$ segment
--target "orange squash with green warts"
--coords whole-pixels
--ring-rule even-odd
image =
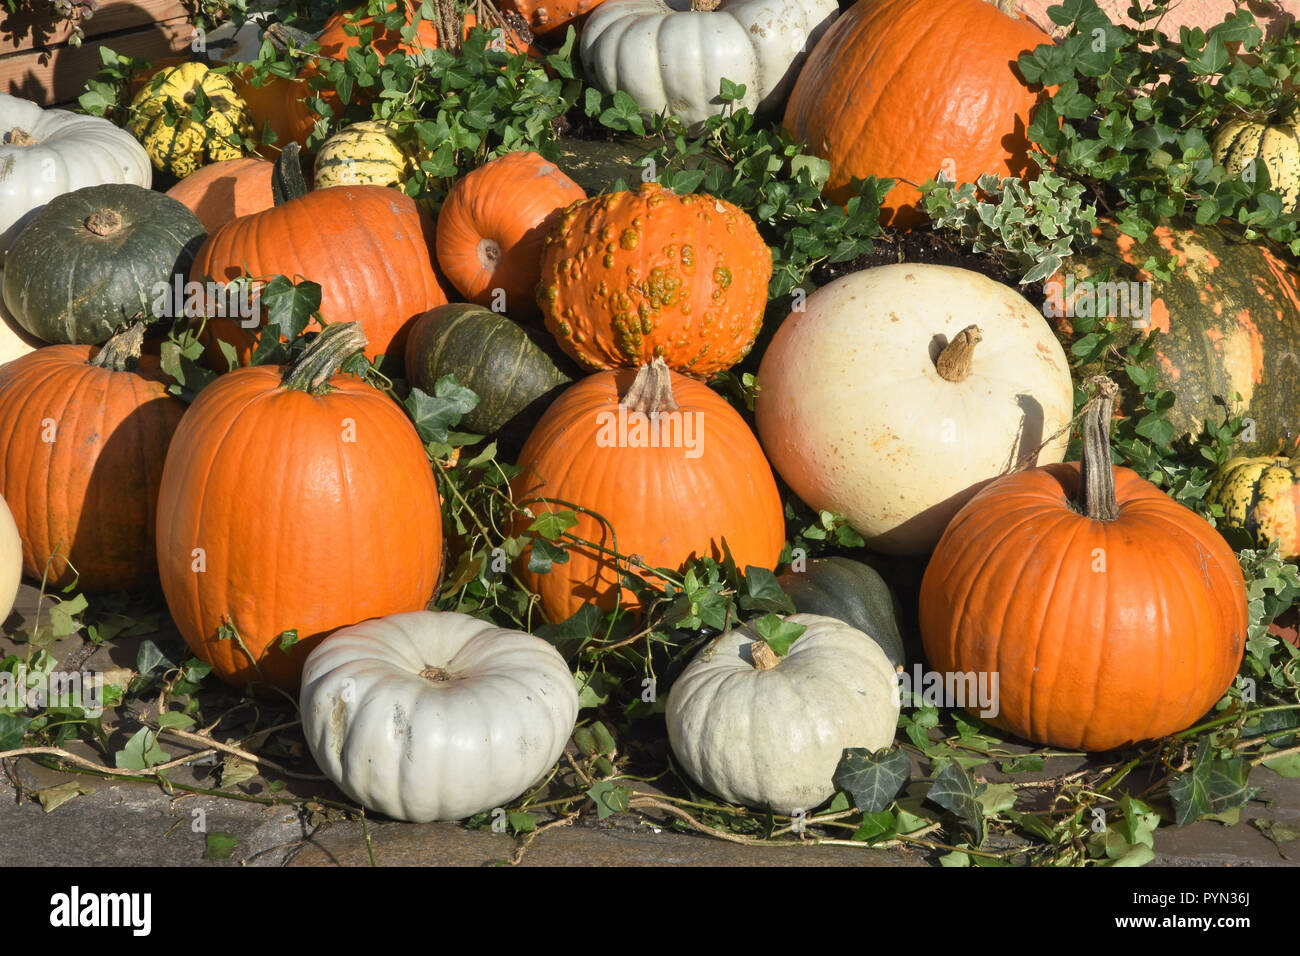
[[[737,364],[752,347],[761,327],[772,268],[771,254],[750,217],[732,204],[707,194],[677,195],[655,183],[642,183],[638,191],[602,195],[570,206],[550,230],[543,253],[538,299],[548,328],[568,354],[589,368],[599,370],[640,366],[660,357],[672,369],[701,379]]]

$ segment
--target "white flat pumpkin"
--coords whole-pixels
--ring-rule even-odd
[[[7,619],[13,608],[21,582],[22,558],[22,543],[16,524],[4,499],[0,496],[0,624]]]
[[[1069,435],[1060,433],[1072,416],[1073,393],[1067,358],[1042,315],[1016,291],[978,273],[949,266],[896,264],[850,273],[813,293],[777,330],[760,364],[755,414],[760,440],[772,464],[795,493],[812,508],[844,515],[873,550],[896,554],[923,554],[932,549],[953,516],[983,485],[1008,471],[1062,460]]]
[[[838,15],[837,0],[724,0],[713,10],[692,10],[691,0],[606,0],[589,15],[581,36],[580,52],[588,80],[607,92],[624,91],[633,97],[648,116],[667,110],[689,125],[699,123],[723,109],[717,101],[722,78],[747,86],[740,104],[754,113],[772,113],[782,108],[806,55]]]
[[[131,135],[103,118],[76,114],[62,109],[44,109],[28,100],[0,92],[0,260],[30,214],[55,197],[83,187],[108,183],[129,183],[148,188],[152,185],[152,169],[145,150]]]
[[[8,311],[0,295],[0,366],[31,352],[46,344],[38,340],[20,326]],[[3,269],[0,267],[0,288],[3,288]]]
[[[845,748],[858,747],[876,750],[892,745],[900,708],[897,673],[874,638],[834,618],[798,613],[785,619],[807,628],[779,660],[748,624],[719,636],[692,661],[674,683],[665,709],[669,738],[676,759],[693,779],[713,794],[733,802],[788,813],[815,808],[834,794],[832,777]]]
[[[371,620],[336,632],[316,647],[304,665],[300,702],[304,733],[317,764],[338,787],[365,807],[407,821],[456,820],[506,804],[521,795],[555,764],[572,732],[579,707],[575,680],[555,647],[530,634],[504,629],[461,613],[419,611]]]

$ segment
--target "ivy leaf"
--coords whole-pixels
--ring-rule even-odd
[[[43,812],[49,813],[71,800],[83,795],[96,793],[96,789],[73,781],[49,787],[36,791],[35,795],[42,804]]]
[[[79,594],[68,600],[56,602],[49,610],[49,624],[51,632],[56,640],[69,636],[77,632],[81,626],[81,622],[76,619],[78,615],[85,611],[88,606],[87,598],[83,594]]]
[[[956,762],[950,762],[936,777],[927,794],[927,799],[955,814],[964,827],[970,834],[976,847],[983,844],[987,832],[982,807],[977,799],[985,786],[977,785],[969,773]]]
[[[220,785],[224,788],[229,788],[257,776],[259,772],[255,764],[233,755],[227,755],[222,764]]]
[[[537,636],[552,643],[561,654],[569,659],[573,657],[602,630],[604,614],[597,605],[585,602],[574,615],[562,622],[544,625],[535,632]]]
[[[1000,768],[1003,773],[1010,774],[1033,772],[1041,771],[1044,766],[1044,758],[1037,754],[1026,754],[1000,762]]]
[[[744,573],[746,592],[740,599],[741,609],[790,614],[795,613],[796,607],[792,599],[783,591],[774,573],[766,568],[746,566]]]
[[[12,715],[0,713],[0,752],[20,748],[32,719],[23,715]]]
[[[116,752],[114,756],[115,766],[121,769],[129,769],[142,770],[166,762],[170,759],[170,755],[159,747],[155,734],[147,728],[140,728],[127,742],[122,750]]]
[[[430,395],[418,388],[413,388],[405,401],[404,406],[410,415],[423,442],[447,442],[449,429],[457,424],[463,416],[477,406],[479,399],[473,391],[458,384],[454,374],[440,377],[435,384],[434,394]]]
[[[549,573],[553,564],[563,564],[569,562],[569,555],[563,547],[552,543],[544,539],[539,538],[534,541],[529,555],[528,568],[529,572],[535,574],[542,574]]]
[[[609,779],[597,781],[585,794],[592,799],[597,808],[598,819],[603,820],[616,813],[625,811],[629,808],[631,793],[626,786],[620,785]]]
[[[1208,739],[1203,738],[1198,745],[1191,769],[1179,775],[1170,786],[1169,791],[1175,808],[1175,823],[1180,826],[1187,825],[1206,815],[1223,813],[1245,805],[1259,790],[1247,786],[1250,765],[1241,758],[1222,759],[1211,756],[1211,747]]]
[[[864,813],[862,823],[852,835],[852,840],[869,843],[878,843],[886,841],[896,836],[898,832],[898,821],[893,813],[885,811],[877,813]]]
[[[183,730],[187,729],[195,724],[195,719],[188,715],[178,711],[169,711],[159,716],[158,725],[160,730],[169,728]]]
[[[312,317],[320,309],[322,290],[321,286],[315,282],[307,280],[295,283],[283,275],[275,275],[260,290],[260,303],[267,309],[267,324],[277,326],[280,335],[291,341],[302,334]]]
[[[906,785],[910,777],[910,762],[907,756],[898,749],[887,749],[873,753],[863,748],[850,748],[845,750],[832,778],[835,786],[851,795],[858,810],[866,814],[880,813],[890,805]]]
[[[292,647],[299,642],[299,635],[297,629],[289,629],[278,635],[277,642],[277,646],[280,651],[284,653],[288,653]]]
[[[223,860],[231,857],[238,843],[238,839],[235,835],[225,831],[214,831],[206,835],[205,848],[203,859],[208,860]]]
[[[578,519],[576,513],[570,509],[561,511],[548,511],[541,514],[531,523],[528,530],[549,541],[559,540],[566,531],[578,525]]]
[[[157,646],[152,640],[142,640],[137,652],[136,669],[141,678],[147,676],[157,670],[168,671],[177,667]]]
[[[795,641],[807,630],[806,626],[786,620],[775,614],[770,613],[753,622],[753,627],[778,657],[786,656]]]

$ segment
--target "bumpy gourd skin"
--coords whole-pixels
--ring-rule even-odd
[[[566,352],[587,367],[598,370],[642,365],[659,356],[674,370],[702,378],[735,365],[751,349],[761,326],[772,267],[771,254],[750,218],[730,203],[706,194],[678,196],[654,183],[645,183],[638,190],[600,196],[571,206],[557,222],[546,240],[538,298],[548,328]]]
[[[133,116],[128,129],[141,141],[157,170],[168,170],[181,179],[195,171],[205,160],[212,162],[238,158],[243,155],[242,147],[233,141],[235,132],[242,138],[252,138],[254,132],[248,108],[226,77],[198,63],[186,63],[167,71],[156,91],[152,81],[140,89],[131,103]],[[195,122],[188,114],[200,89],[212,107],[202,123]],[[180,117],[173,126],[167,125],[168,103],[172,105]]]

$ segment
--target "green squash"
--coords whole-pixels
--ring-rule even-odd
[[[408,383],[432,395],[437,380],[449,373],[479,396],[479,404],[461,419],[459,428],[485,435],[502,433],[525,436],[556,394],[575,379],[576,372],[551,341],[546,349],[547,339],[503,315],[474,304],[456,303],[434,308],[415,322],[404,349]]]
[[[48,343],[101,344],[132,319],[154,320],[176,297],[165,292],[173,288],[175,275],[184,284],[196,252],[207,236],[202,225],[188,207],[165,195],[133,184],[108,184],[85,187],[56,197],[37,213],[15,239],[5,261],[3,299],[14,320],[32,335]],[[184,302],[170,309],[172,318]]]
[[[1159,227],[1144,244],[1121,234],[1110,224],[1103,225],[1098,246],[1070,258],[1058,279],[1050,281],[1044,310],[1067,346],[1076,339],[1075,316],[1099,312],[1117,316],[1128,326],[1120,336],[1122,345],[1145,333],[1143,322],[1158,332],[1153,367],[1160,386],[1174,392],[1175,402],[1166,415],[1175,429],[1174,441],[1198,439],[1207,421],[1220,424],[1235,411],[1254,421],[1253,436],[1245,432],[1241,455],[1295,455],[1300,442],[1300,275],[1261,245],[1240,242],[1214,228],[1176,223]],[[1179,263],[1169,281],[1153,279],[1150,286],[1128,286],[1151,278],[1140,268],[1149,256],[1172,257]],[[1126,390],[1119,405],[1127,412],[1135,406],[1137,393],[1125,379]],[[1120,289],[1138,291],[1137,299],[1119,297]],[[1243,397],[1240,406],[1231,401],[1235,392]],[[1097,369],[1084,368],[1079,380]]]
[[[871,636],[881,648],[895,668],[903,667],[906,663],[900,627],[901,607],[896,597],[878,572],[863,563],[841,557],[809,559],[803,571],[788,570],[778,577],[778,583],[793,600],[798,612],[815,614],[836,618]]]

